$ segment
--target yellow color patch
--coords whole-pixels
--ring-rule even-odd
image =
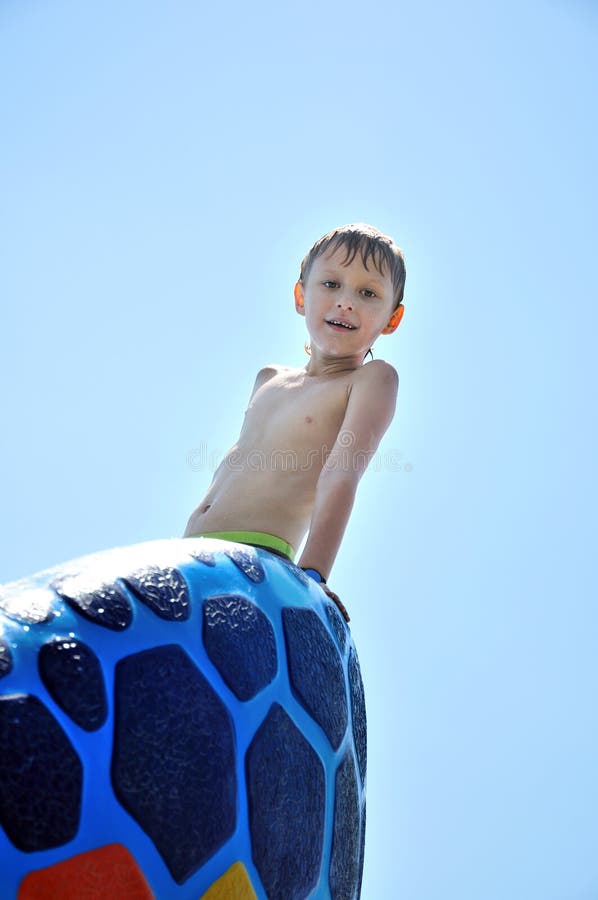
[[[236,862],[203,894],[200,900],[257,900],[257,896],[254,890],[244,865],[240,862]]]

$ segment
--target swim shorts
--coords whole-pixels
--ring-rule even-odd
[[[267,533],[248,531],[227,531],[225,532],[212,532],[189,535],[188,537],[205,537],[246,543],[269,551],[294,561],[295,551],[291,545],[278,537]]]

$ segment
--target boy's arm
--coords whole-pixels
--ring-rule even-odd
[[[398,374],[391,365],[381,360],[375,360],[364,366],[359,379],[352,387],[343,422],[336,440],[319,477],[309,533],[299,564],[302,568],[313,568],[327,579],[340,546],[353,505],[357,486],[393,417],[398,389]]]

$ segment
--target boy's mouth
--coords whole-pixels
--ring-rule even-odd
[[[327,324],[336,330],[356,330],[357,325],[356,327],[350,323],[340,319],[333,319],[331,320],[325,320]]]

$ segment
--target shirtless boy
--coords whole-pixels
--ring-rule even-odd
[[[403,255],[393,240],[371,226],[359,224],[335,229],[316,242],[304,259],[294,291],[296,313],[305,317],[310,340],[310,358],[304,369],[271,364],[258,371],[239,437],[217,469],[208,491],[190,517],[183,537],[208,536],[247,542],[293,558],[295,550],[308,532],[299,564],[337,604],[348,622],[347,610],[326,583],[346,529],[359,481],[394,415],[399,379],[393,366],[379,358],[363,363],[377,336],[394,332],[402,319],[405,270]]]

